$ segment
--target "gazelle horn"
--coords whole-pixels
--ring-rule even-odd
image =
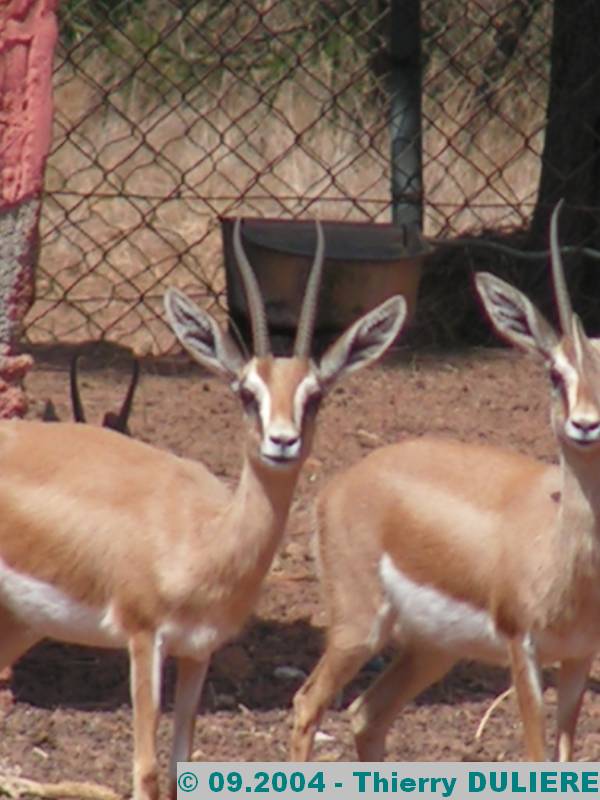
[[[73,416],[75,422],[82,423],[86,422],[83,406],[80,395],[78,384],[78,364],[80,359],[80,355],[75,355],[70,362],[70,391]]]
[[[119,411],[115,413],[111,411],[106,412],[102,422],[102,426],[129,435],[128,422],[131,412],[134,395],[139,378],[140,369],[138,360],[134,358],[132,369],[132,375],[126,395]],[[70,389],[73,417],[77,423],[86,423],[86,419],[78,385],[78,366],[81,355],[75,355],[71,361],[70,368]]]
[[[569,334],[572,328],[573,312],[571,303],[566,283],[564,271],[558,238],[558,219],[559,213],[564,203],[562,198],[556,205],[552,213],[550,231],[551,256],[552,274],[556,301],[561,329],[564,334]]]
[[[244,251],[241,239],[241,220],[237,218],[234,225],[233,240],[234,251],[245,291],[251,323],[254,355],[261,357],[269,355],[270,347],[266,315],[261,293],[254,272]]]
[[[309,357],[317,309],[319,291],[321,284],[325,245],[323,231],[320,223],[317,219],[315,222],[317,243],[314,260],[309,274],[299,319],[294,347],[294,355],[300,357]]]
[[[111,415],[110,420],[110,424],[107,423],[108,413],[105,415],[104,424],[106,426],[123,433],[128,433],[128,422],[132,407],[133,400],[139,377],[140,368],[138,359],[134,359],[132,366],[132,375],[129,386],[120,410],[116,415]]]

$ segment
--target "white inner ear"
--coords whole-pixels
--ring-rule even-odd
[[[524,349],[542,354],[546,359],[551,358],[558,341],[555,331],[530,301],[518,290],[500,279],[486,273],[480,273],[477,277],[477,288],[492,325],[499,334],[503,336],[511,343]]]
[[[483,284],[480,290],[480,294],[494,327],[506,335],[512,334],[529,337],[531,336],[531,321],[527,312],[527,300],[509,286],[498,286],[494,283],[490,285]]]
[[[361,368],[380,358],[397,336],[406,318],[406,301],[400,296],[393,296],[359,319],[326,350],[319,365],[319,376],[323,385],[329,387],[336,380],[343,375]]]
[[[507,330],[519,335],[530,336],[530,324],[524,309],[502,298],[494,297],[493,317],[493,321],[500,326],[503,330]]]
[[[197,316],[186,325],[179,325],[176,332],[182,344],[206,358],[215,356],[218,350],[217,343],[213,328],[207,319],[203,317]]]
[[[215,373],[230,380],[236,377],[243,366],[245,361],[237,345],[227,332],[221,330],[218,324],[209,313],[200,308],[181,291],[170,288],[165,297],[165,309],[170,326],[181,343],[196,360]]]

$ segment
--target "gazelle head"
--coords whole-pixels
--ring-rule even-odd
[[[522,293],[510,285],[488,273],[476,274],[476,287],[494,327],[507,340],[525,350],[542,355],[552,384],[552,417],[555,433],[565,445],[581,451],[596,450],[600,445],[600,342],[587,337],[579,317],[573,312],[566,284],[558,240],[557,223],[562,200],[555,208],[552,215],[550,232],[552,274],[561,331],[556,331]]]
[[[324,239],[320,223],[316,225],[317,245],[305,292],[292,357],[275,357],[271,354],[265,309],[254,273],[243,250],[239,219],[234,228],[234,250],[246,293],[251,321],[254,355],[247,359],[229,333],[221,330],[215,320],[177,289],[169,289],[165,297],[166,316],[175,334],[195,360],[228,382],[232,390],[241,400],[245,419],[247,453],[250,458],[269,468],[282,469],[299,466],[310,450],[316,414],[323,396],[341,376],[367,365],[379,357],[398,335],[406,316],[406,303],[400,296],[390,298],[353,324],[325,353],[318,365],[309,357],[324,259]]]

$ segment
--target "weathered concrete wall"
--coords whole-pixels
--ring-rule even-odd
[[[23,318],[34,298],[34,272],[38,249],[38,225],[44,169],[52,134],[52,70],[54,49],[57,37],[56,8],[57,0],[0,0],[0,417],[22,416],[27,406],[22,380],[32,363],[31,356],[14,354]]]

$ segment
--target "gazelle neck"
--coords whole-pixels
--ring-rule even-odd
[[[575,537],[581,545],[583,539],[587,539],[588,545],[584,550],[595,547],[600,548],[600,461],[598,452],[582,450],[562,446],[560,454],[561,478],[561,496],[560,529],[566,539],[574,542]]]
[[[268,466],[258,459],[246,456],[244,460],[239,483],[234,495],[233,504],[240,504],[247,521],[249,517],[264,524],[270,523],[278,528],[285,525],[301,466],[300,462],[288,467],[277,469]]]
[[[242,571],[258,568],[262,575],[266,573],[283,535],[295,486],[297,482],[301,464],[279,470],[273,469],[246,455],[237,487],[227,508],[220,522],[223,539],[223,553],[230,549],[231,556]]]

